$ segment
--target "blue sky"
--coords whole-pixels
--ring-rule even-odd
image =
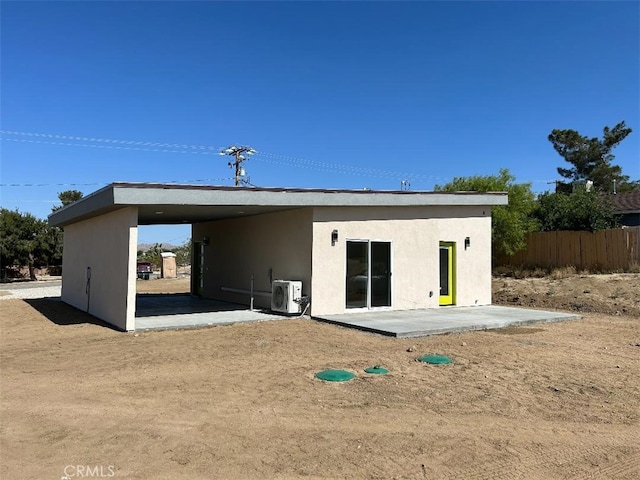
[[[232,172],[217,151],[233,144],[250,145],[259,152],[245,164],[251,183],[257,186],[399,189],[402,180],[409,180],[412,190],[428,190],[457,176],[488,175],[507,167],[519,182],[531,182],[537,193],[549,189],[563,163],[546,138],[553,128],[570,128],[590,136],[601,136],[603,127],[623,120],[635,131],[614,151],[616,163],[632,178],[640,178],[640,2],[217,2],[1,2],[0,206],[45,218],[57,200],[57,192],[74,188],[88,194],[113,181],[232,184]],[[140,229],[140,242],[181,243],[190,236],[185,227]]]

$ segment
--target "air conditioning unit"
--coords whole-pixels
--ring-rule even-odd
[[[280,280],[274,280],[272,285],[271,310],[278,312],[289,313],[300,313],[300,304],[299,302],[302,296],[302,281]]]

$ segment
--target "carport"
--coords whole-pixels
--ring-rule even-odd
[[[143,329],[197,326],[272,319],[280,317],[231,302],[215,301],[189,295],[152,296],[136,294],[136,262],[139,225],[195,224],[231,218],[248,217],[295,208],[296,202],[286,198],[274,203],[270,199],[256,197],[255,191],[230,187],[213,187],[193,185],[130,183],[117,182],[109,185],[49,215],[50,225],[64,228],[64,242],[62,300],[107,322],[124,331]],[[192,283],[191,290],[194,295],[200,293],[200,286]],[[249,300],[248,290],[240,296]],[[284,189],[273,189],[280,193]],[[197,249],[203,245],[197,242]]]

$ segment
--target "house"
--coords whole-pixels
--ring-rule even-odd
[[[619,216],[619,221],[621,225],[628,226],[640,226],[640,191],[633,191],[635,192],[619,193],[609,196],[613,205],[613,213]]]
[[[491,207],[507,204],[507,193],[499,193],[295,189],[291,188],[248,188],[167,184],[113,183],[49,215],[49,224],[64,227],[62,300],[123,330],[136,330],[136,257],[139,225],[168,224],[190,224],[192,229],[192,295],[246,305],[253,299],[257,308],[271,308],[272,286],[278,280],[302,282],[299,295],[308,301],[311,316],[377,310],[402,310],[491,304]],[[286,287],[301,285],[283,282]]]

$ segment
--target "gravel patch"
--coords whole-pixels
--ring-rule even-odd
[[[4,300],[19,299],[33,299],[57,297],[61,297],[61,286],[59,285],[52,286],[52,285],[27,288],[13,289],[3,289],[0,284],[0,301]]]

